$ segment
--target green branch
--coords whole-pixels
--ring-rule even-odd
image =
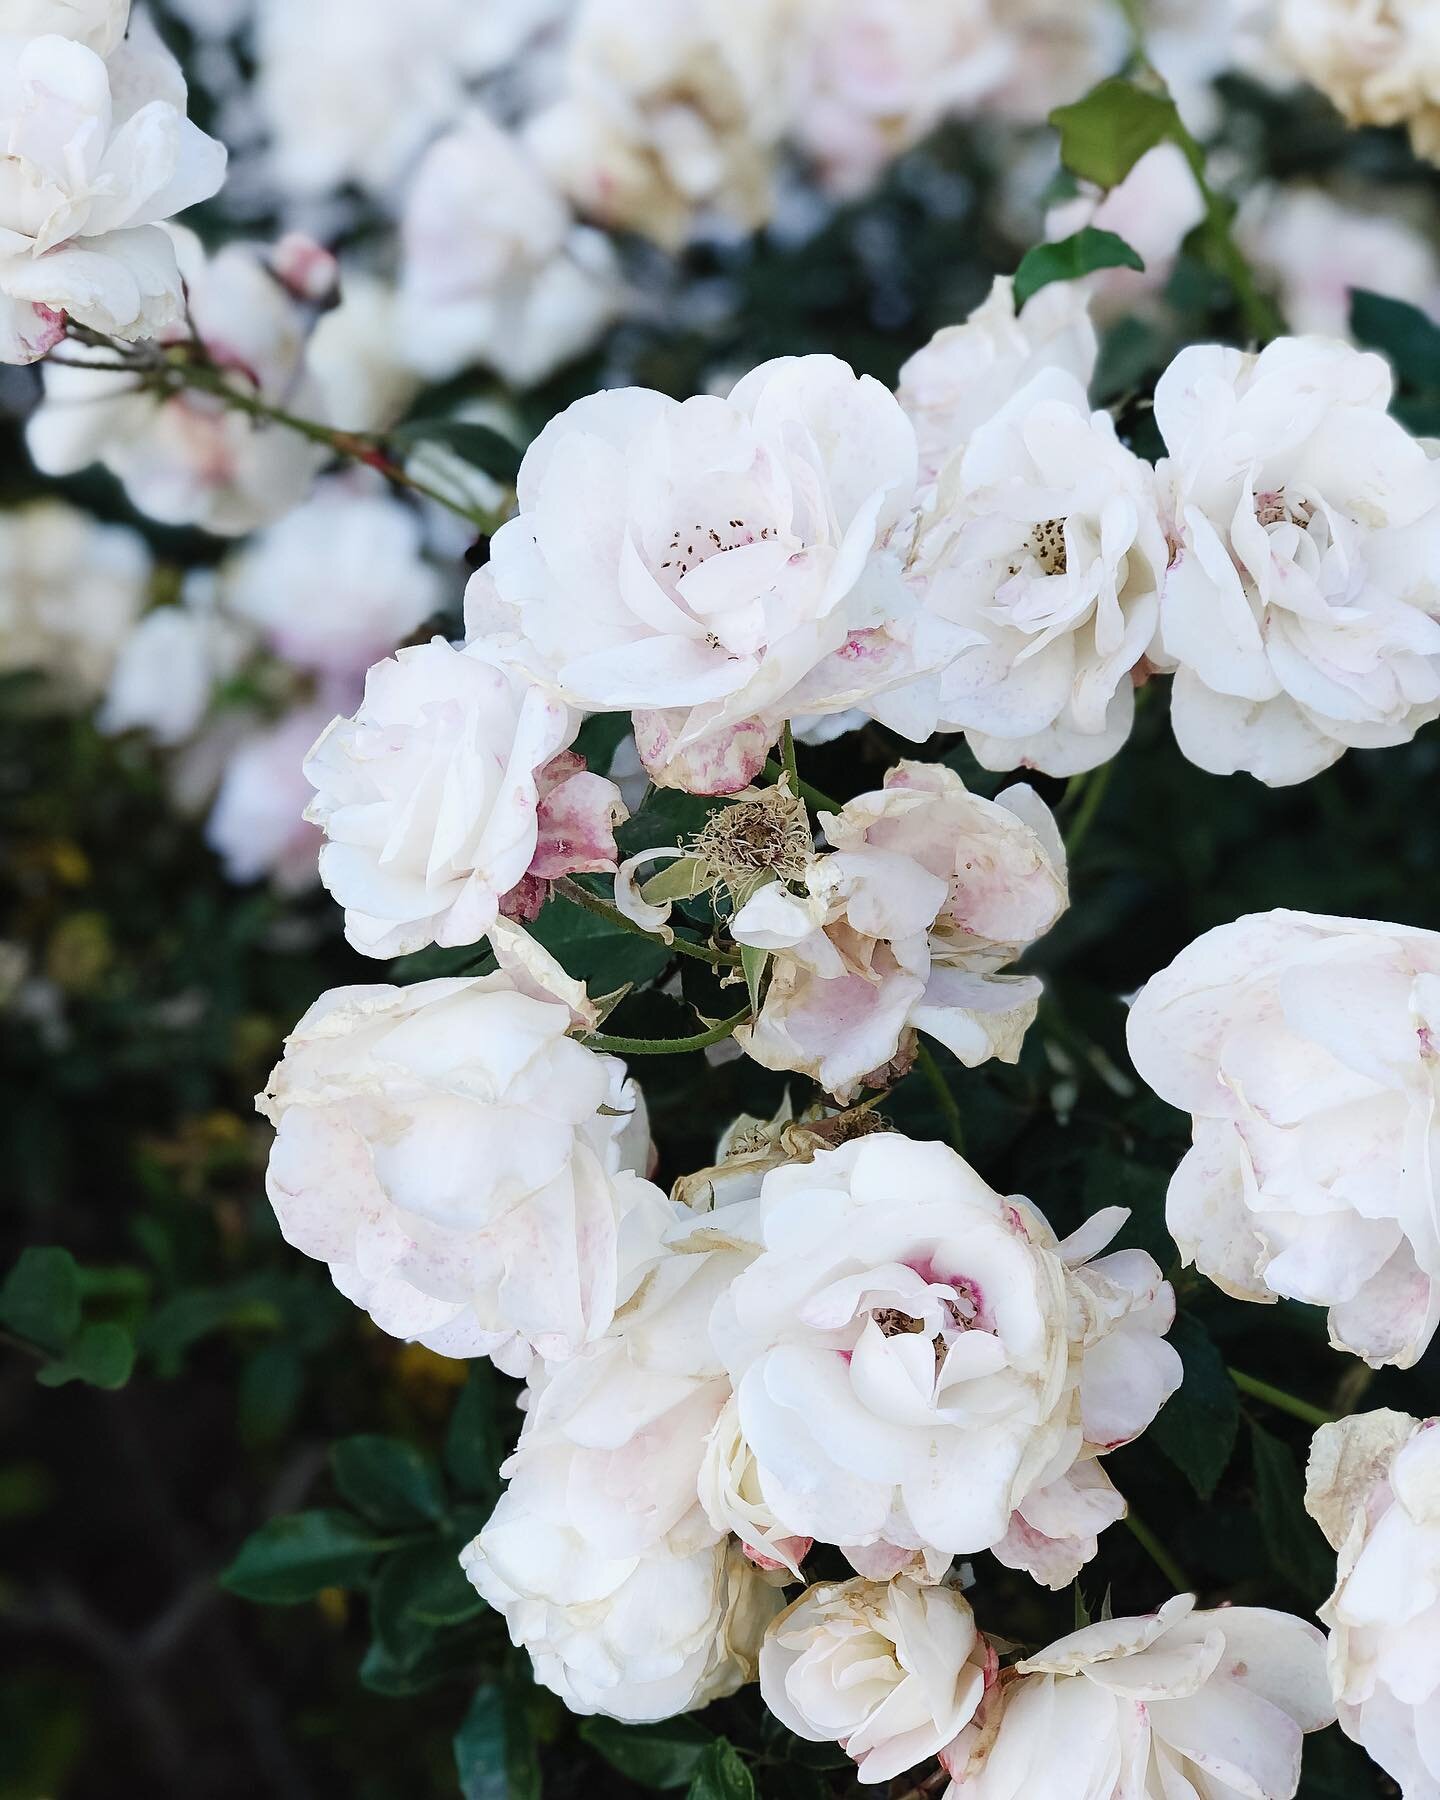
[[[1243,1393],[1312,1426],[1320,1426],[1334,1421],[1335,1414],[1232,1367],[1228,1372],[1236,1387]]]
[[[748,1022],[751,1016],[748,1008],[702,1032],[688,1037],[665,1039],[606,1035],[599,1033],[588,1034],[579,1040],[592,1049],[625,1055],[676,1054],[697,1051],[727,1040],[739,1028]]]
[[[718,950],[675,933],[669,944],[657,933],[651,931],[628,917],[616,907],[569,877],[560,877],[552,882],[552,891],[558,896],[606,921],[614,927],[644,938],[660,947],[704,962],[714,967],[731,968],[740,966],[740,959],[737,954]]]

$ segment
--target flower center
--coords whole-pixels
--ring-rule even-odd
[[[1052,518],[1040,522],[1033,527],[1026,541],[1026,546],[1046,576],[1067,573],[1067,555],[1064,535],[1065,519]]]
[[[883,1335],[888,1338],[900,1335],[917,1334],[924,1330],[923,1321],[912,1316],[897,1307],[874,1308],[871,1315]]]
[[[1303,529],[1309,524],[1314,509],[1308,502],[1290,503],[1283,489],[1264,491],[1255,496],[1255,516],[1262,528],[1284,523],[1293,524]]]
[[[672,580],[678,581],[710,557],[723,552],[770,539],[775,535],[774,527],[767,525],[756,531],[742,518],[731,518],[718,527],[697,522],[690,526],[677,527],[667,547],[667,554],[659,566],[669,572]]]

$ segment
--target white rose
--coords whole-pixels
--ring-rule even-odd
[[[763,223],[772,206],[771,179],[779,136],[792,111],[799,14],[792,0],[694,0],[682,7],[666,0],[579,0],[569,31],[557,98],[527,123],[527,136],[540,161],[580,210],[608,228],[639,231],[677,249],[701,219],[748,231]]]
[[[641,1098],[618,1060],[592,1052],[566,1035],[575,1019],[571,1004],[545,995],[519,968],[482,977],[336,989],[322,997],[300,1021],[258,1106],[277,1127],[266,1188],[288,1242],[329,1265],[336,1286],[368,1311],[380,1328],[452,1356],[490,1355],[511,1373],[524,1373],[536,1348],[546,1358],[561,1359],[604,1331],[655,1250],[654,1236],[669,1213],[662,1194],[633,1171],[649,1158]],[[573,986],[534,944],[522,946],[529,962],[561,994]]]
[[[1283,313],[1293,332],[1341,338],[1349,337],[1352,292],[1359,287],[1410,303],[1440,318],[1440,257],[1417,221],[1371,204],[1350,204],[1313,185],[1289,184],[1258,187],[1243,202],[1236,220],[1236,238],[1258,274],[1275,289]]]
[[[1305,79],[1316,85],[1351,124],[1407,125],[1417,155],[1440,161],[1440,39],[1429,0],[1291,0],[1280,0],[1276,24],[1276,46]]]
[[[883,790],[858,797],[820,821],[836,852],[810,864],[803,898],[779,882],[759,889],[730,922],[735,941],[772,952],[770,981],[759,1016],[736,1036],[748,1053],[767,1067],[807,1073],[844,1101],[868,1074],[909,1055],[904,1033],[919,1029],[939,1039],[969,1067],[995,1056],[1014,1062],[1042,991],[1037,979],[997,973],[1053,924],[1068,902],[1063,847],[1049,812],[1028,787],[1010,789],[994,803],[968,793],[960,777],[942,766],[903,762],[887,773]]]
[[[1276,787],[1307,779],[1337,760],[1346,748],[1401,744],[1440,712],[1440,593],[1433,573],[1440,550],[1440,476],[1424,450],[1386,411],[1392,387],[1382,359],[1323,338],[1281,338],[1257,355],[1201,344],[1181,351],[1157,384],[1154,414],[1170,455],[1157,472],[1173,518],[1174,555],[1163,589],[1158,661],[1178,667],[1170,703],[1174,732],[1186,757],[1213,773],[1247,772]]]
[[[1105,193],[1087,186],[1078,195],[1050,209],[1045,218],[1045,236],[1052,241],[1067,238],[1089,227],[1118,235],[1138,253],[1144,265],[1143,271],[1120,268],[1105,269],[1085,278],[1093,315],[1104,320],[1130,311],[1161,293],[1171,276],[1183,240],[1206,216],[1205,202],[1194,171],[1183,149],[1167,141],[1143,153],[1120,182]]]
[[[217,683],[235,673],[249,648],[247,633],[215,608],[213,583],[196,572],[187,580],[181,603],[154,608],[139,623],[120,650],[96,724],[110,735],[140,728],[160,745],[175,746],[194,736],[203,721]]]
[[[849,1554],[877,1545],[958,1555],[997,1545],[1006,1537],[1014,1510],[1084,1455],[1113,1446],[1087,1444],[1087,1429],[1140,1430],[1178,1377],[1142,1353],[1133,1378],[1122,1374],[1126,1355],[1097,1363],[1087,1399],[1081,1379],[1098,1313],[1082,1304],[1061,1245],[1026,1201],[1002,1199],[947,1147],[878,1133],[765,1176],[752,1230],[764,1249],[733,1282],[711,1316],[711,1335],[735,1386],[740,1430],[755,1460],[752,1485],[779,1531],[839,1545]]]
[[[225,597],[230,610],[261,629],[274,653],[299,667],[338,677],[357,677],[375,660],[387,655],[443,605],[439,574],[423,558],[419,517],[413,509],[384,492],[368,492],[345,480],[336,480],[320,485],[311,497],[253,541],[226,570]]]
[[[512,386],[531,386],[586,350],[615,315],[619,300],[618,277],[609,243],[600,234],[577,227],[567,206],[519,142],[482,114],[472,112],[460,126],[429,149],[409,189],[403,221],[400,331],[404,355],[426,378],[447,379],[478,362],[496,369]]]
[[[1373,1363],[1410,1366],[1428,1345],[1440,1316],[1440,1243],[1436,1223],[1436,1179],[1421,1151],[1436,1102],[1440,1016],[1440,934],[1408,927],[1280,910],[1250,916],[1202,935],[1144,987],[1129,1014],[1128,1039],[1134,1066],[1163,1099],[1193,1114],[1194,1143],[1169,1184],[1167,1224],[1185,1259],[1236,1298],[1270,1302],[1281,1295],[1327,1307],[1331,1342]]]
[[[326,450],[281,425],[260,425],[213,396],[192,388],[164,400],[137,390],[134,376],[99,369],[62,367],[50,362],[44,368],[45,398],[28,421],[27,443],[36,465],[47,475],[68,476],[98,460],[120,480],[137,509],[164,524],[196,524],[222,535],[239,535],[280,516],[297,502],[326,458]],[[171,234],[185,276],[189,311],[199,337],[220,368],[233,371],[237,388],[314,418],[324,412],[321,397],[305,370],[305,349],[313,314],[276,281],[259,246],[230,243],[208,260],[194,235],[176,228]],[[107,361],[103,352],[72,344],[66,362]]]
[[[330,717],[327,706],[312,703],[297,706],[273,723],[253,727],[227,748],[220,784],[205,829],[206,841],[221,859],[228,879],[243,885],[269,876],[281,892],[298,892],[317,884],[322,835],[304,817],[311,791],[303,772],[305,754]]]
[[[963,450],[944,465],[916,552],[928,608],[963,633],[969,647],[959,648],[941,671],[939,709],[944,729],[963,729],[979,762],[995,770],[1031,766],[1056,776],[1090,769],[1115,754],[1128,735],[1135,707],[1131,674],[1154,639],[1168,554],[1152,469],[1119,442],[1108,413],[1090,411],[1081,385],[1064,370],[1044,370],[970,435]]]
[[[1077,1631],[1006,1671],[987,1699],[981,1720],[970,1726],[944,1759],[956,1778],[946,1794],[968,1800],[1040,1800],[1040,1796],[1133,1796],[1135,1800],[1173,1800],[1182,1795],[1246,1795],[1251,1800],[1292,1800],[1299,1784],[1303,1735],[1333,1722],[1320,1633],[1306,1621],[1266,1609],[1233,1606],[1195,1612],[1193,1595],[1168,1600],[1156,1614],[1103,1621]]]
[[[762,1631],[781,1601],[706,1515],[697,1498],[697,1477],[709,1432],[730,1390],[705,1330],[707,1312],[754,1247],[729,1235],[730,1213],[716,1212],[697,1223],[677,1218],[669,1247],[606,1335],[536,1381],[518,1449],[503,1470],[511,1483],[491,1519],[461,1559],[481,1595],[505,1614],[512,1640],[530,1653],[537,1677],[572,1708],[641,1722],[702,1706],[752,1678]]]
[[[1329,1673],[1342,1727],[1399,1785],[1407,1800],[1432,1800],[1440,1791],[1440,1421],[1381,1410],[1322,1425],[1312,1441],[1305,1502],[1338,1553],[1337,1587],[1318,1615],[1329,1628]]]
[[[997,277],[988,298],[960,325],[945,327],[901,368],[898,400],[916,427],[922,477],[933,482],[942,464],[1042,370],[1059,369],[1071,375],[1083,387],[1090,382],[1099,350],[1088,310],[1088,297],[1080,283],[1050,283],[1017,311],[1010,277]]]
[[[178,65],[142,15],[122,41],[128,7],[91,0],[72,8],[54,0],[29,0],[0,19],[0,131],[8,156],[0,199],[0,362],[30,362],[47,353],[63,336],[66,317],[112,336],[134,340],[179,322],[184,296],[173,248],[157,223],[216,192],[223,178],[226,150],[185,118],[186,87]]]
[[[333,720],[303,764],[316,793],[306,813],[330,840],[320,858],[321,879],[346,911],[346,938],[363,954],[385,957],[408,953],[434,941],[446,946],[474,943],[489,931],[500,913],[533,918],[551,879],[572,871],[614,869],[613,825],[625,813],[616,788],[567,752],[581,723],[576,715],[504,665],[436,638],[376,664],[366,677],[365,699],[353,717]]]
[[[838,1742],[856,1763],[859,1781],[868,1784],[890,1780],[944,1750],[971,1720],[996,1672],[996,1654],[976,1629],[970,1606],[958,1590],[945,1586],[923,1586],[902,1575],[884,1586],[862,1579],[813,1585],[769,1626],[760,1657],[760,1691],[767,1707],[786,1727],[809,1742]]]
[[[42,671],[56,697],[84,705],[102,693],[144,607],[151,574],[151,559],[143,538],[127,528],[103,525],[62,501],[48,498],[0,515],[0,669]]]
[[[771,361],[749,374],[725,401],[704,395],[680,403],[644,388],[612,390],[581,399],[552,421],[529,448],[519,475],[520,514],[495,533],[491,563],[466,596],[470,629],[513,634],[508,653],[570,702],[591,710],[634,710],[640,753],[656,780],[700,792],[735,792],[755,776],[788,713],[837,711],[914,673],[897,667],[887,638],[888,588],[868,590],[873,554],[909,504],[915,469],[914,433],[890,393],[830,356]]]

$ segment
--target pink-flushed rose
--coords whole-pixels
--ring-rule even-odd
[[[593,1052],[567,1034],[595,1017],[583,994],[534,943],[506,927],[494,939],[504,966],[490,976],[332,989],[301,1020],[257,1105],[276,1128],[266,1189],[287,1242],[328,1265],[336,1286],[390,1333],[455,1357],[489,1355],[511,1374],[527,1373],[533,1354],[560,1361],[603,1334],[656,1255],[671,1209],[642,1173],[651,1156],[643,1102],[618,1059]]]
[[[1205,933],[1144,986],[1131,1011],[1127,1036],[1135,1068],[1163,1099],[1193,1115],[1193,1145],[1170,1182],[1166,1222],[1185,1260],[1237,1299],[1271,1302],[1282,1296],[1328,1307],[1331,1343],[1374,1364],[1408,1367],[1425,1351],[1440,1318],[1440,1266],[1436,1174],[1427,1151],[1440,1083],[1440,934],[1406,926],[1281,910],[1248,916]]]
[[[1398,1783],[1406,1800],[1430,1800],[1440,1792],[1440,1420],[1381,1410],[1325,1423],[1315,1434],[1309,1459],[1306,1504],[1338,1554],[1337,1587],[1318,1614],[1330,1631],[1328,1665],[1342,1729]]]
[[[641,757],[659,783],[704,792],[738,792],[756,775],[788,714],[841,711],[915,673],[890,636],[897,602],[881,550],[909,503],[915,475],[914,433],[891,394],[831,356],[782,358],[754,370],[724,400],[704,395],[680,403],[648,389],[616,389],[582,399],[553,420],[528,449],[519,476],[519,515],[496,532],[490,565],[473,580],[466,607],[470,636],[493,635],[502,652],[567,702],[590,711],[632,710]]]
[[[364,954],[387,958],[433,943],[450,946],[477,942],[501,915],[533,917],[550,881],[565,873],[615,869],[614,824],[626,814],[614,783],[586,771],[583,760],[571,752],[580,716],[475,645],[463,650],[437,638],[376,664],[367,675],[364,701],[352,717],[333,720],[305,760],[305,772],[316,792],[306,814],[328,837],[320,858],[321,879],[346,911],[346,938]]]

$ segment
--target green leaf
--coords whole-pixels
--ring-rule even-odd
[[[490,1361],[478,1359],[471,1362],[465,1386],[461,1389],[452,1412],[444,1448],[444,1466],[462,1493],[493,1502],[500,1492],[499,1466],[507,1452],[497,1413],[501,1404],[511,1405],[509,1395],[502,1395]]]
[[[617,750],[632,728],[631,714],[624,712],[591,715],[581,726],[573,747],[576,753],[584,757],[588,768],[603,775],[609,773]]]
[[[629,984],[641,986],[655,979],[672,960],[665,946],[618,927],[576,905],[557,899],[546,905],[530,928],[531,934],[560,961],[568,973],[584,981],[593,993],[606,993]]]
[[[135,1343],[129,1332],[118,1323],[97,1322],[84,1325],[62,1357],[46,1364],[37,1372],[37,1379],[43,1386],[56,1387],[77,1380],[102,1389],[113,1390],[121,1388],[128,1382],[135,1360]]]
[[[1413,305],[1359,288],[1351,296],[1350,325],[1358,344],[1378,350],[1390,360],[1404,386],[1431,394],[1440,393],[1440,330],[1423,311]]]
[[[698,1763],[688,1791],[689,1800],[755,1800],[755,1784],[749,1768],[737,1750],[725,1738],[716,1737],[705,1749]]]
[[[1318,1527],[1304,1509],[1304,1483],[1289,1445],[1251,1419],[1249,1423],[1258,1516],[1265,1545],[1274,1569],[1313,1605],[1323,1599],[1334,1581],[1334,1559]]]
[[[1138,252],[1116,233],[1088,226],[1071,236],[1032,247],[1023,257],[1014,277],[1014,298],[1016,306],[1021,306],[1034,294],[1054,282],[1078,279],[1100,269],[1122,267],[1142,271],[1145,265]]]
[[[452,1743],[462,1800],[538,1800],[540,1789],[539,1764],[525,1696],[517,1682],[487,1683],[477,1690]]]
[[[365,1522],[340,1509],[318,1509],[271,1519],[244,1542],[234,1560],[219,1578],[223,1586],[237,1595],[264,1604],[286,1605],[310,1599],[326,1587],[355,1587],[368,1573],[377,1554],[388,1546]]]
[[[641,1785],[661,1790],[687,1787],[695,1777],[702,1756],[714,1739],[713,1734],[689,1715],[681,1714],[655,1725],[629,1726],[601,1716],[590,1717],[580,1725],[580,1736],[612,1766],[629,1779]]]
[[[1121,182],[1141,156],[1161,142],[1177,141],[1194,162],[1173,100],[1116,77],[1102,82],[1079,101],[1053,110],[1048,121],[1060,134],[1060,155],[1063,166],[1077,176],[1108,190]]]
[[[433,443],[451,450],[463,460],[504,485],[513,487],[524,451],[501,432],[475,421],[450,418],[410,420],[387,434],[388,445],[402,449]]]
[[[71,1252],[57,1247],[32,1247],[23,1251],[0,1288],[0,1324],[16,1335],[54,1354],[63,1351],[80,1328],[81,1304],[79,1272]]]
[[[332,1471],[341,1493],[356,1509],[379,1525],[403,1530],[438,1521],[444,1513],[445,1499],[440,1476],[432,1461],[414,1446],[402,1440],[374,1435],[359,1435],[336,1442],[331,1449]]]
[[[743,944],[740,948],[741,966],[745,977],[752,1013],[758,1014],[761,1004],[761,991],[765,972],[769,958],[769,951]]]
[[[1238,1395],[1220,1354],[1203,1325],[1191,1315],[1179,1314],[1168,1337],[1185,1364],[1182,1387],[1167,1403],[1150,1428],[1149,1436],[1179,1469],[1202,1499],[1210,1498],[1233,1453],[1239,1422]]]

